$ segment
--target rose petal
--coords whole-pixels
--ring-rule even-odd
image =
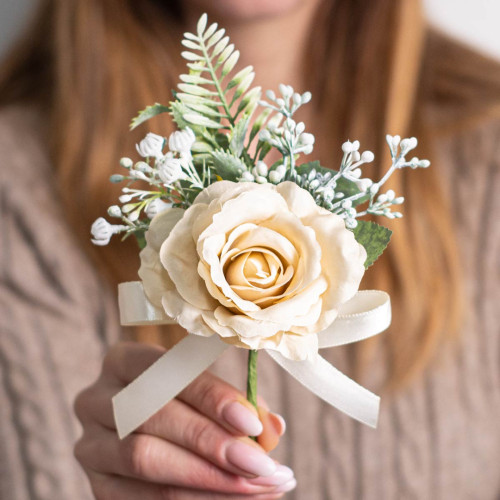
[[[231,181],[223,180],[222,181],[218,181],[205,188],[202,192],[198,194],[193,203],[194,204],[202,203],[209,205],[213,200],[218,200],[222,203],[228,199],[235,197],[241,193],[246,191],[250,191],[255,189],[259,189],[260,185],[251,182],[237,183]]]
[[[354,296],[358,289],[365,270],[364,265],[366,258],[366,252],[363,246],[356,241],[353,233],[345,228],[345,224],[342,218],[330,213],[317,215],[303,219],[304,224],[310,226],[315,232],[317,241],[322,248],[329,249],[323,255],[321,261],[322,271],[328,281],[328,288],[323,298],[323,306],[325,310],[334,309]]]
[[[300,188],[296,183],[290,181],[286,181],[277,185],[276,188],[277,192],[284,198],[287,203],[289,210],[295,215],[300,218],[311,216],[319,213],[323,210],[318,206],[310,193],[304,189]]]
[[[183,299],[194,306],[205,310],[214,309],[217,305],[208,292],[205,284],[198,274],[197,267],[198,257],[195,244],[191,236],[191,226],[198,215],[206,208],[203,204],[194,205],[187,209],[183,217],[175,226],[168,237],[162,245],[160,251],[160,259],[162,263]]]
[[[151,221],[148,229],[146,232],[145,236],[148,247],[149,246],[154,250],[159,253],[161,245],[166,240],[173,228],[183,216],[186,211],[182,209],[173,207],[157,214]]]
[[[279,324],[262,321],[256,321],[245,315],[237,314],[233,314],[224,307],[218,307],[214,313],[215,318],[219,324],[219,325],[230,328],[241,337],[248,338],[258,336],[265,338],[275,335],[279,331],[288,329],[289,325],[286,323]]]
[[[255,311],[246,311],[247,315],[257,320],[267,321],[279,323],[283,317],[289,318],[293,325],[293,318],[300,316],[303,311],[309,311],[312,306],[319,301],[320,297],[325,291],[327,287],[327,282],[325,278],[321,276],[299,293],[293,296],[283,299],[279,302],[266,308]]]
[[[151,303],[158,307],[162,307],[162,296],[165,290],[171,290],[175,288],[174,284],[160,261],[158,253],[154,249],[148,245],[140,253],[141,266],[140,267],[138,273],[143,283],[145,294]]]
[[[202,311],[198,308],[185,301],[176,290],[170,290],[165,292],[162,298],[162,304],[166,313],[176,321],[190,333],[207,337],[213,335],[214,331],[203,321]]]
[[[305,336],[297,335],[287,332],[282,335],[281,340],[277,347],[273,349],[273,347],[266,347],[267,349],[271,349],[279,351],[282,355],[289,359],[297,361],[310,360],[314,360],[318,353],[318,336],[315,334],[310,334]]]

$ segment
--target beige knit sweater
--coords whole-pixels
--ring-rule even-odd
[[[500,223],[500,122],[491,120],[450,139],[447,150],[442,152],[457,219],[470,308],[462,340],[457,346],[443,348],[438,359],[425,375],[394,399],[383,399],[378,430],[362,426],[325,404],[293,380],[263,354],[259,362],[260,392],[287,420],[288,430],[274,456],[295,470],[299,487],[286,498],[302,500],[354,499],[491,500],[500,498]],[[106,286],[79,249],[61,219],[50,166],[38,132],[42,127],[33,113],[13,107],[0,113],[0,211],[1,215],[0,266],[0,500],[86,500],[92,497],[85,478],[73,457],[72,448],[80,430],[72,411],[72,402],[77,392],[96,378],[106,346],[120,336],[114,292]],[[242,352],[232,348],[216,363],[215,370],[243,388],[245,363]],[[332,350],[325,356],[341,370],[348,370],[349,360],[343,347]],[[373,369],[373,378],[379,378],[384,368],[382,360]],[[476,153],[479,147],[485,160],[478,163]]]

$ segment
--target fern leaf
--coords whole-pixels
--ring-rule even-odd
[[[185,83],[189,84],[202,85],[204,84],[209,85],[213,85],[213,81],[195,74],[191,74],[187,75],[186,74],[182,74],[181,76],[180,74],[180,80]]]
[[[229,37],[227,36],[226,36],[216,44],[212,52],[212,59],[219,55],[226,47],[229,41]]]
[[[190,49],[197,50],[201,50],[201,46],[197,43],[191,40],[189,40],[183,39],[181,43],[182,43],[182,45]]]
[[[228,90],[240,84],[253,70],[253,66],[247,66],[236,74],[227,85],[226,90]]]
[[[178,87],[182,92],[193,95],[205,97],[212,96],[216,96],[217,94],[203,87],[191,84],[186,84],[180,83],[182,84],[178,84]]]
[[[181,56],[185,59],[189,61],[199,61],[203,59],[203,56],[201,55],[196,54],[192,52],[187,51],[183,51],[182,53],[181,51]]]
[[[261,87],[256,87],[247,92],[247,93],[241,100],[236,112],[234,116],[238,116],[242,111],[249,112],[253,113],[253,112],[257,106],[259,101],[261,97]]]
[[[204,13],[200,18],[197,24],[197,33],[200,38],[202,37],[205,31],[207,24],[208,20],[208,16]]]
[[[207,50],[217,43],[221,40],[225,33],[225,29],[222,29],[218,31],[207,41],[206,46]]]
[[[153,104],[155,105],[148,106],[143,110],[139,112],[139,113],[131,122],[130,127],[131,131],[144,122],[159,114],[170,111],[168,107],[158,103]]]
[[[226,76],[231,72],[238,61],[240,55],[239,51],[235,50],[229,57],[224,64],[222,68],[221,75],[222,78]]]
[[[221,128],[221,123],[213,120],[203,115],[193,112],[189,112],[183,115],[184,120],[192,124],[209,128],[213,128],[217,129]]]
[[[212,23],[207,30],[203,33],[202,37],[205,42],[216,32],[218,25],[217,23]]]

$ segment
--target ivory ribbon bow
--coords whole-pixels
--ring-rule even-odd
[[[119,437],[124,438],[135,430],[172,399],[206,369],[230,346],[219,339],[218,335],[204,337],[190,334],[177,344],[113,398],[114,417]],[[340,372],[319,355],[312,361],[294,361],[286,358],[276,351],[267,350],[268,354],[282,367],[312,392],[330,404],[355,419],[372,427],[376,427],[378,418],[380,398]],[[390,295],[381,291],[359,291],[351,300],[341,306],[338,317],[329,327],[318,334],[320,348],[332,347],[360,341],[384,331],[391,323]],[[126,326],[175,323],[164,311],[152,305],[146,297],[141,282],[127,282],[119,285],[119,302],[121,325]]]

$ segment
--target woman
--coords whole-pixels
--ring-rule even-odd
[[[375,0],[361,3],[350,0],[194,1],[44,0],[34,22],[4,64],[0,84],[0,146],[2,153],[1,207],[3,216],[0,349],[2,377],[0,497],[16,499],[91,499],[90,488],[70,454],[80,432],[70,406],[76,394],[96,378],[105,353],[101,376],[77,398],[76,411],[85,431],[75,450],[97,499],[197,499],[278,498],[295,487],[289,498],[304,499],[357,498],[494,499],[500,492],[497,469],[500,458],[498,419],[500,396],[496,355],[498,351],[498,229],[493,218],[498,207],[500,70],[496,64],[424,28],[418,1]],[[340,143],[353,136],[383,159],[385,132],[417,135],[421,141],[419,155],[433,158],[433,169],[393,181],[396,191],[407,196],[406,220],[398,226],[386,256],[366,276],[364,286],[385,289],[391,292],[395,316],[391,332],[351,349],[337,349],[325,355],[331,363],[377,392],[387,387],[378,430],[366,429],[325,405],[264,359],[259,367],[262,396],[288,420],[287,435],[271,461],[264,452],[274,446],[285,429],[282,418],[261,408],[261,424],[232,385],[243,379],[245,353],[233,350],[216,363],[214,370],[221,378],[205,373],[131,437],[120,443],[114,433],[109,398],[164,352],[159,346],[119,343],[107,351],[120,337],[113,284],[137,277],[137,250],[132,243],[92,252],[87,231],[90,225],[118,196],[106,181],[121,156],[132,150],[145,129],[129,135],[126,125],[138,109],[157,101],[167,103],[179,73],[179,39],[203,10],[222,23],[265,89],[282,82],[313,91],[315,104],[303,118],[315,132],[322,164],[336,167]],[[158,340],[170,346],[183,332],[150,332],[135,332],[150,344]],[[172,125],[159,118],[149,126],[167,135]],[[260,447],[243,437],[259,433]],[[465,283],[463,308],[459,300],[460,282]]]

